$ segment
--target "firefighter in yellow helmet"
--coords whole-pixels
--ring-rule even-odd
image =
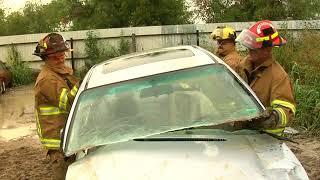
[[[249,28],[242,31],[236,40],[248,48],[250,54],[240,63],[244,68],[248,81],[248,83],[265,107],[267,107],[269,111],[269,118],[257,120],[250,124],[255,128],[258,128],[267,132],[282,136],[284,129],[290,122],[296,111],[295,103],[293,94],[293,90],[290,79],[288,75],[279,63],[278,64],[272,56],[272,51],[273,47],[278,47],[286,44],[286,40],[281,37],[271,21],[265,20],[256,23]]]
[[[38,135],[42,144],[47,151],[47,155],[49,158],[55,173],[53,179],[64,179],[69,162],[64,157],[60,149],[60,131],[64,128],[71,105],[78,90],[79,80],[73,75],[73,71],[65,65],[65,53],[70,50],[65,40],[60,34],[54,33],[50,33],[39,41],[34,52],[34,55],[39,56],[45,63],[40,73],[37,78],[34,89],[35,95],[35,110]]]
[[[217,41],[218,48],[216,54],[229,66],[243,78],[245,78],[246,77],[243,70],[240,65],[241,57],[237,52],[235,46],[236,32],[232,27],[228,26],[220,26],[215,29],[211,34],[211,38],[216,41]]]

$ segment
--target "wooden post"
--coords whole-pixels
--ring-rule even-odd
[[[196,30],[196,34],[197,42],[197,46],[199,46],[199,30]]]
[[[132,51],[135,52],[137,51],[136,42],[136,36],[134,32],[132,35]]]
[[[71,53],[71,63],[73,71],[75,72],[75,65],[74,58],[73,45],[73,38],[70,38],[70,45],[72,50]]]

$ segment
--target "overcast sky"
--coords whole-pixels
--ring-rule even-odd
[[[3,4],[2,4],[6,11],[9,12],[16,11],[24,7],[25,3],[28,1],[40,3],[47,3],[51,1],[52,0],[2,0],[3,2]]]

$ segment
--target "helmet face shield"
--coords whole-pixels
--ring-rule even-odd
[[[239,42],[243,45],[250,49],[257,49],[262,48],[262,46],[263,42],[259,41],[257,41],[257,38],[259,38],[259,36],[253,33],[247,29],[246,29],[242,31],[236,39],[237,42]]]
[[[286,44],[286,40],[279,35],[279,33],[273,25],[271,21],[267,20],[263,20],[255,23],[248,29],[242,31],[239,35],[236,41],[240,42],[240,43],[250,49],[257,49],[265,47],[277,47]]]

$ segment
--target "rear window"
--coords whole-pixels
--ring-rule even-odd
[[[191,50],[185,49],[177,49],[175,50],[160,51],[155,52],[127,58],[113,62],[108,63],[105,65],[105,69],[104,72],[107,73],[113,72],[119,70],[128,68],[148,63],[152,63],[162,61],[173,59],[184,58],[190,57],[194,56],[194,54]]]

